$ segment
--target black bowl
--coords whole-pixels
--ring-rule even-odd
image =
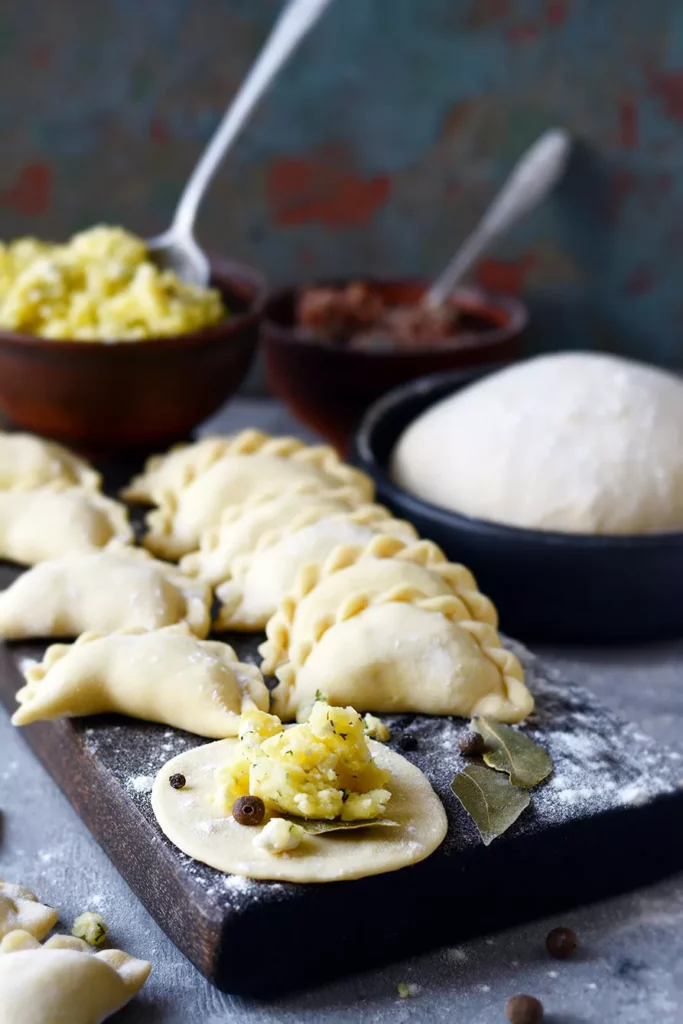
[[[354,439],[353,462],[376,479],[378,498],[395,513],[412,522],[423,536],[438,543],[452,560],[466,564],[475,574],[482,591],[490,595],[498,607],[503,631],[527,641],[562,643],[630,643],[683,637],[683,532],[636,535],[593,536],[542,531],[505,526],[453,513],[407,494],[391,482],[388,472],[390,455],[403,430],[429,406],[497,369],[490,369],[432,375],[417,379],[390,392],[368,408]]]

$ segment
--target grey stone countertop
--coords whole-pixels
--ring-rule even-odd
[[[0,709],[0,877],[34,888],[41,899],[61,909],[61,923],[68,928],[76,915],[86,909],[100,910],[109,925],[113,942],[130,953],[153,961],[153,972],[143,992],[113,1019],[119,1024],[263,1024],[312,1021],[332,1024],[367,1022],[461,1022],[465,1024],[495,1024],[506,1020],[504,1006],[510,995],[523,991],[537,995],[546,1006],[546,1019],[557,1024],[679,1024],[683,1019],[683,874],[660,884],[563,915],[561,920],[543,920],[455,948],[444,949],[265,1004],[232,997],[212,988],[163,934],[121,878]],[[639,721],[642,729],[683,753],[683,644],[611,650],[546,650],[540,653],[592,689],[621,716]],[[298,428],[274,401],[237,399],[205,429],[225,431],[250,424],[277,433],[292,433]],[[581,953],[569,961],[552,961],[544,951],[546,931],[558,924],[568,924],[578,932]],[[301,944],[324,941],[325,921],[315,935],[296,937]],[[398,982],[414,985],[411,998],[398,999]],[[263,970],[278,951],[263,944]]]

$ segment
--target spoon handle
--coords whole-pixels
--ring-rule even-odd
[[[423,303],[427,308],[437,308],[442,305],[465,274],[489,245],[525,215],[546,196],[555,185],[564,171],[571,146],[570,135],[563,129],[553,129],[544,133],[518,161],[503,187],[491,204],[477,227],[467,238],[447,267],[424,296]]]
[[[174,217],[173,228],[178,232],[191,234],[201,200],[226,151],[274,80],[278,72],[332,0],[291,0],[276,22],[259,56],[229,107],[220,124],[195,167],[180,198]]]

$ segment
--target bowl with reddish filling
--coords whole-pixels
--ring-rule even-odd
[[[379,281],[357,278],[346,281],[331,281],[308,286],[286,288],[272,294],[266,303],[261,329],[267,376],[271,389],[283,399],[300,421],[324,436],[343,452],[365,409],[387,391],[414,378],[441,371],[514,360],[529,318],[525,305],[513,297],[492,294],[475,287],[458,288],[445,306],[436,310],[426,309],[420,301],[430,283],[417,279]]]

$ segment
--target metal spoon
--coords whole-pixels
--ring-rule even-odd
[[[162,234],[148,240],[147,245],[156,263],[163,268],[175,271],[185,282],[198,285],[207,285],[210,278],[210,267],[208,259],[195,240],[193,230],[198,209],[203,196],[225,153],[251,115],[256,106],[273,82],[278,72],[332,0],[291,0],[276,22],[260,54],[194,169],[181,196],[170,228]]]
[[[565,170],[571,146],[571,138],[565,129],[553,129],[546,132],[533,144],[516,164],[506,182],[475,229],[466,239],[450,262],[422,299],[425,308],[436,309],[443,305],[461,279],[488,247],[543,199],[558,182]]]

